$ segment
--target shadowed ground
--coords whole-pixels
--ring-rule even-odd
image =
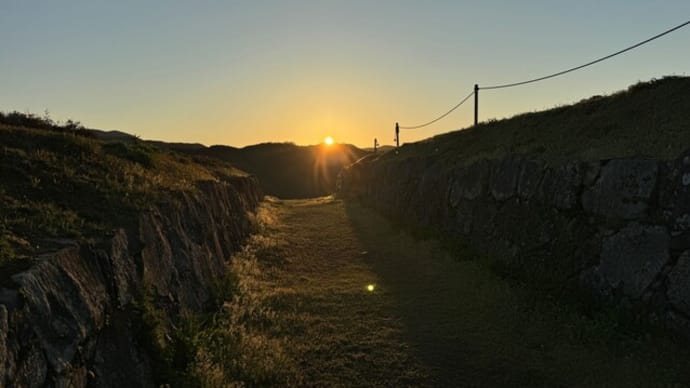
[[[462,386],[483,387],[506,386],[685,386],[690,380],[689,353],[665,337],[630,337],[618,331],[614,320],[606,316],[584,317],[571,308],[556,301],[533,299],[527,290],[496,277],[477,260],[459,260],[433,241],[420,241],[392,228],[389,223],[364,208],[327,197],[313,200],[269,201],[260,214],[265,226],[255,252],[258,270],[239,272],[240,278],[253,278],[256,297],[247,298],[242,309],[265,308],[268,312],[265,327],[251,329],[265,337],[277,340],[275,352],[281,352],[285,364],[273,365],[292,375],[282,380],[287,384],[313,386]],[[373,293],[366,289],[368,284],[376,285]]]

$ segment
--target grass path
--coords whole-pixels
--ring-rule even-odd
[[[433,241],[419,241],[391,227],[389,223],[366,209],[331,198],[296,201],[268,201],[260,215],[265,227],[255,252],[258,269],[239,274],[241,282],[253,281],[253,297],[246,298],[243,309],[266,309],[268,323],[251,329],[273,341],[284,362],[271,364],[291,375],[283,381],[293,385],[333,387],[341,386],[372,387],[436,386],[443,387],[545,386],[554,387],[623,387],[686,386],[690,381],[690,352],[667,338],[626,336],[606,315],[587,318],[555,301],[531,299],[526,291],[495,276],[476,260],[457,260]],[[368,284],[376,285],[372,293],[365,288]]]

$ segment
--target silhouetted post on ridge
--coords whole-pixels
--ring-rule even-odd
[[[395,139],[394,139],[396,143],[396,148],[399,147],[399,123],[396,122],[395,133]]]
[[[379,144],[377,138],[374,138],[374,154],[378,153],[377,152],[377,151]]]
[[[478,123],[478,100],[479,86],[480,85],[476,84],[474,86],[474,100],[475,104],[474,115],[474,125],[476,126]]]

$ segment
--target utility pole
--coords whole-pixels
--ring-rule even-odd
[[[474,125],[476,126],[478,123],[478,101],[479,85],[475,83],[474,88],[474,109]]]
[[[395,139],[394,139],[396,143],[396,148],[399,147],[399,123],[396,122],[395,133]]]

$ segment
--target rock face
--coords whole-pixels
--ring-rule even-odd
[[[658,170],[658,162],[651,160],[612,160],[602,168],[600,180],[583,194],[583,206],[586,211],[600,215],[612,217],[618,217],[629,220],[641,218],[646,211],[656,185]]]
[[[673,307],[684,314],[690,316],[690,251],[687,251],[682,254],[674,268],[669,275],[668,288],[668,298]]]
[[[634,223],[627,226],[614,235],[604,240],[601,252],[601,263],[599,270],[604,279],[608,280],[610,288],[621,288],[625,294],[636,298],[641,297],[643,293],[661,271],[668,261],[669,257],[669,238],[668,233],[664,227],[656,226],[644,226]]]
[[[425,228],[468,241],[477,251],[490,255],[501,269],[547,290],[565,287],[590,288],[607,300],[665,319],[668,326],[690,336],[690,242],[690,150],[675,160],[621,159],[582,162],[577,161],[551,166],[546,162],[514,155],[498,160],[480,160],[468,165],[434,156],[388,156],[364,159],[342,171],[340,195],[358,198],[388,216],[416,228]]]
[[[37,259],[37,264],[28,270],[13,277],[17,290],[1,290],[0,307],[0,386],[41,387],[45,386],[66,387],[147,387],[155,385],[148,355],[139,342],[136,326],[138,318],[134,304],[137,299],[147,294],[171,323],[183,311],[201,311],[209,299],[211,287],[216,279],[224,274],[226,260],[239,246],[252,229],[247,213],[253,211],[263,196],[256,181],[252,177],[237,177],[228,182],[202,182],[195,193],[179,193],[172,201],[152,207],[141,215],[136,228],[116,230],[110,238],[93,245],[75,245]]]

